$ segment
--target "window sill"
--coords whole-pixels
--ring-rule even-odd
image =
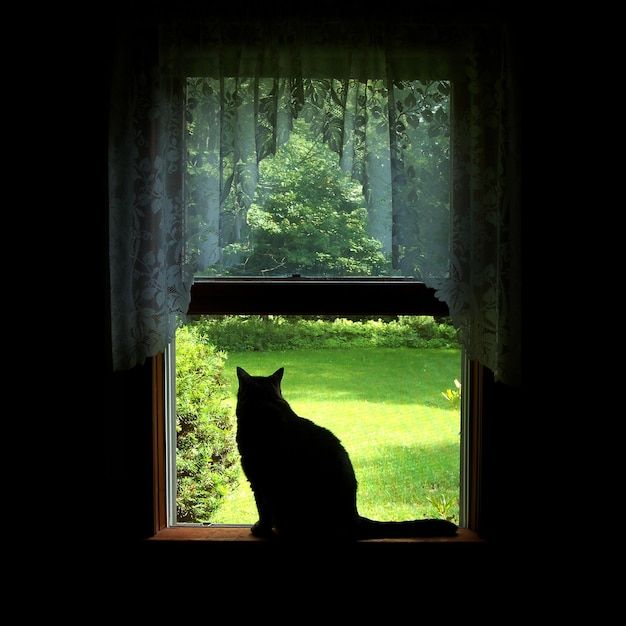
[[[210,542],[267,543],[267,540],[257,538],[251,535],[249,527],[228,527],[173,527],[165,528],[157,532],[149,541],[193,541]],[[396,544],[437,543],[485,543],[474,531],[461,528],[455,537],[398,538],[390,538],[362,540],[357,543],[392,543]]]

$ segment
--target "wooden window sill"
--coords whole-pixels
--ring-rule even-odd
[[[164,528],[156,533],[149,541],[186,541],[260,543],[268,543],[267,540],[257,538],[251,535],[249,527],[228,527],[174,527]],[[362,540],[357,543],[447,543],[483,543],[484,541],[473,531],[461,527],[455,537],[400,538],[389,538]]]

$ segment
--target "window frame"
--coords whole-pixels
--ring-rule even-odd
[[[191,288],[191,298],[188,315],[214,314],[353,315],[422,315],[449,316],[448,304],[437,299],[434,290],[418,280],[406,277],[331,278],[325,279],[294,276],[282,278],[273,277],[261,278],[196,278]],[[493,380],[481,364],[463,355],[462,360],[461,457],[460,517],[463,526],[455,538],[396,539],[382,540],[392,542],[461,543],[481,541],[479,534],[484,524],[483,488],[484,482],[483,462],[485,437],[483,426]],[[162,523],[166,503],[156,499],[157,494],[161,499],[167,477],[165,460],[154,464],[155,502],[160,513],[155,513],[154,540],[259,541],[251,536],[247,528],[211,527],[194,528],[170,527]],[[462,119],[469,97],[468,84],[461,76],[451,75],[450,129],[451,135],[451,176],[454,172],[456,119]],[[451,186],[451,205],[467,205],[469,189],[467,174],[457,173],[456,183]],[[164,435],[165,429],[156,422],[165,423],[165,400],[154,402],[153,431]],[[158,386],[160,395],[166,394],[165,369],[155,364],[153,368],[153,387]],[[165,437],[156,442],[156,455],[165,458]],[[154,361],[163,361],[164,356],[159,354]]]
[[[435,297],[435,290],[414,279],[350,279],[262,278],[258,279],[198,278],[191,288],[190,315],[210,314],[379,315],[426,315],[447,316],[447,305]],[[168,382],[168,367],[174,366],[170,351],[155,357],[152,362],[153,442],[153,531],[151,540],[192,540],[249,542],[263,541],[250,536],[249,526],[215,526],[197,527],[168,526],[166,487],[172,483],[171,451],[167,449],[167,407],[174,411],[171,387]],[[481,441],[483,367],[463,356],[462,373],[463,395],[461,415],[461,469],[460,510],[462,527],[455,538],[424,538],[377,540],[368,541],[415,542],[479,542],[481,466]]]

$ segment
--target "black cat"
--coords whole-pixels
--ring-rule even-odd
[[[252,376],[238,366],[237,440],[242,466],[254,492],[260,520],[252,527],[252,534],[261,537],[277,536],[288,539],[313,538],[344,540],[391,537],[453,536],[458,528],[452,523],[444,520],[430,519],[399,522],[380,522],[361,517],[358,513],[356,504],[357,482],[349,456],[337,437],[328,430],[296,414],[282,396],[280,385],[284,371],[283,367],[268,377]]]

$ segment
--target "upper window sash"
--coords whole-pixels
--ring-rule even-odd
[[[191,290],[191,299],[188,314],[287,314],[349,315],[365,314],[374,315],[426,315],[447,316],[449,312],[446,304],[435,297],[435,290],[418,281],[407,279],[371,278],[335,279],[296,278],[213,278],[209,279],[196,279]]]

